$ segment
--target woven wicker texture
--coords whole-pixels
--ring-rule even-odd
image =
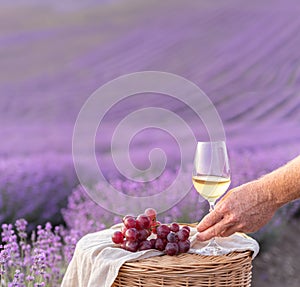
[[[221,256],[204,256],[193,254],[182,254],[173,257],[169,256],[158,256],[138,261],[125,263],[121,268],[115,281],[112,287],[190,287],[206,287],[217,286],[222,287],[226,286],[235,287],[251,286],[252,266],[251,251],[244,252],[236,252]]]

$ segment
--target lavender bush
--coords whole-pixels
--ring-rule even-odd
[[[31,233],[31,238],[29,238],[26,230],[27,222],[25,219],[18,219],[14,226],[11,224],[2,224],[2,231],[1,235],[2,243],[0,247],[0,286],[33,287],[43,286],[54,287],[59,286],[68,263],[72,257],[78,237],[78,233],[65,231],[62,227],[57,226],[54,228],[48,221],[44,228],[40,225],[37,226],[36,230]]]
[[[77,181],[72,163],[71,158],[66,156],[60,156],[56,154],[45,154],[28,157],[9,158],[0,160],[0,222],[12,222],[19,218],[26,218],[30,223],[30,228],[38,224],[42,224],[49,220],[54,224],[62,223],[62,219],[60,209],[65,206],[68,196],[71,192]]]

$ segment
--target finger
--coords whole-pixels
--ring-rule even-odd
[[[221,221],[210,227],[204,231],[197,234],[197,239],[200,241],[205,241],[213,238],[218,236],[228,228],[228,225],[224,223],[225,222],[221,220]]]
[[[221,213],[215,210],[206,215],[197,226],[197,230],[198,232],[202,232],[219,222],[221,219],[222,221],[223,216]]]
[[[221,237],[228,237],[236,232],[237,232],[237,230],[236,226],[232,226],[226,229],[222,232],[220,234]]]

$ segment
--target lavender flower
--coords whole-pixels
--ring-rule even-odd
[[[60,226],[53,228],[51,224],[47,222],[44,227],[38,226],[32,241],[28,241],[28,237],[26,228],[27,222],[23,219],[19,219],[15,224],[18,233],[19,241],[16,235],[12,224],[2,224],[2,237],[3,245],[0,246],[0,273],[2,282],[6,282],[7,286],[14,286],[23,287],[36,286],[59,287],[63,275],[62,270],[65,270],[68,263],[73,254],[77,242],[80,236],[73,238],[74,232],[66,230]]]
[[[24,274],[18,269],[16,269],[13,280],[10,284],[9,282],[8,285],[10,287],[25,287],[24,280]]]
[[[20,219],[16,220],[16,224],[15,225],[17,229],[19,237],[22,240],[26,240],[27,236],[26,229],[28,224],[26,220],[22,218],[23,219]]]

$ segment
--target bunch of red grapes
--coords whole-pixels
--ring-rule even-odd
[[[152,208],[147,208],[144,213],[140,215],[136,218],[127,214],[123,219],[123,226],[121,230],[113,233],[112,240],[115,244],[120,244],[120,247],[128,251],[134,252],[151,249],[156,249],[160,251],[164,251],[166,254],[171,256],[187,252],[190,248],[190,240],[189,242],[190,229],[187,225],[180,228],[179,224],[175,222],[169,225],[163,224],[156,220],[157,212]],[[156,238],[148,239],[151,234],[156,234]]]

